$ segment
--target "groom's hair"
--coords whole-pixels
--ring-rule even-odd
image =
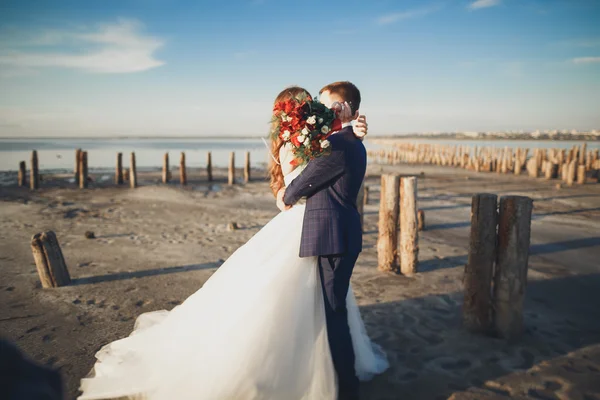
[[[321,94],[326,91],[327,91],[331,94],[339,96],[342,100],[348,102],[351,107],[352,114],[354,114],[359,110],[361,101],[361,97],[359,89],[355,85],[348,81],[339,81],[327,85],[320,90],[319,94]]]

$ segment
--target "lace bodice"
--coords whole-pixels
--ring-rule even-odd
[[[292,145],[285,144],[287,145],[282,146],[279,153],[279,157],[282,168],[282,172],[284,176],[284,180],[285,186],[288,186],[295,178],[299,176],[305,167],[305,165],[299,166],[294,168],[289,164],[293,159],[293,154],[290,147],[288,147]]]

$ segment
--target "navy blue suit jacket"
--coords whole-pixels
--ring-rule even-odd
[[[300,251],[300,257],[341,254],[359,254],[362,250],[362,229],[356,203],[358,194],[366,172],[367,157],[365,148],[361,140],[355,137],[351,125],[328,137],[331,144],[331,154],[312,159],[305,169],[286,189],[283,201],[288,205],[294,205],[301,197],[307,197]]]

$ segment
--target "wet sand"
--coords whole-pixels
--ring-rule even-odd
[[[552,399],[600,399],[600,183],[556,190],[554,182],[493,174],[479,174],[446,167],[394,166],[369,166],[370,203],[365,208],[365,247],[353,275],[353,285],[369,335],[387,351],[392,365],[389,371],[362,386],[363,399],[498,399],[511,398]],[[202,173],[188,171],[189,186],[158,184],[159,173],[140,174],[141,188],[115,187],[109,181],[92,183],[87,191],[74,188],[60,177],[43,176],[42,189],[34,193],[14,186],[0,187],[0,335],[12,340],[34,360],[59,368],[64,377],[69,399],[76,397],[78,384],[94,363],[94,353],[106,343],[130,334],[136,316],[147,311],[172,308],[199,288],[235,249],[244,243],[278,212],[261,172],[253,170],[256,181],[228,188],[223,179],[209,186]],[[518,343],[510,344],[498,339],[468,334],[461,328],[462,276],[467,257],[471,195],[480,192],[526,195],[535,199],[529,277],[525,307],[526,333]],[[377,272],[376,253],[379,175],[382,171],[419,175],[419,207],[426,213],[426,230],[420,234],[420,272],[412,278]],[[67,288],[41,290],[30,248],[30,236],[45,229],[56,231],[74,283]],[[241,229],[229,232],[227,224],[235,221]],[[97,239],[85,239],[84,232],[93,230]],[[214,174],[224,178],[224,170]]]

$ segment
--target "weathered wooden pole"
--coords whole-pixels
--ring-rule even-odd
[[[130,187],[132,188],[136,188],[137,186],[137,179],[136,160],[135,153],[131,151],[130,158],[130,164],[129,175]]]
[[[30,190],[35,190],[39,188],[39,168],[37,151],[33,149],[31,157],[30,185]]]
[[[493,321],[496,332],[503,338],[511,340],[516,339],[523,331],[523,304],[527,280],[531,225],[531,216],[534,202],[528,197],[516,196],[507,196],[500,198],[496,262],[494,278],[493,295]]]
[[[364,191],[364,199],[363,197],[364,202],[363,206],[365,206],[369,204],[369,187],[364,184],[364,182],[363,181]]]
[[[418,237],[417,208],[417,177],[401,177],[400,194],[400,254],[399,256],[401,273],[408,276],[413,275],[417,272],[418,262]]]
[[[579,164],[577,167],[577,183],[580,184],[585,184],[586,182],[586,168],[585,164]]]
[[[249,183],[250,179],[251,168],[250,159],[250,153],[248,150],[245,154],[244,174],[244,181],[245,183]]]
[[[32,251],[39,277],[43,288],[49,288],[69,285],[71,281],[69,273],[61,250],[57,239],[55,233],[51,231],[36,234],[32,237],[31,244]]]
[[[378,265],[378,270],[386,272],[396,272],[398,268],[397,250],[398,246],[399,210],[399,199],[400,177],[397,175],[381,175],[381,182],[380,204],[379,217],[379,234],[377,243]]]
[[[25,187],[27,184],[26,179],[27,181],[26,175],[27,177],[26,166],[26,162],[22,160],[19,164],[18,179],[18,186],[21,187]]]
[[[417,217],[418,231],[424,231],[425,229],[425,214],[423,210],[418,210]]]
[[[88,155],[87,151],[82,151],[80,155],[80,162],[79,173],[80,171],[79,180],[79,187],[80,189],[84,189],[88,187]]]
[[[75,179],[75,183],[79,188],[80,182],[80,177],[81,171],[80,173],[81,163],[81,157],[82,149],[77,149],[75,152],[75,164],[74,171]]]
[[[491,294],[493,271],[496,255],[497,198],[494,194],[478,194],[472,197],[470,238],[468,259],[465,269],[463,282],[464,286],[463,323],[466,329],[472,332],[485,333],[490,332],[492,319],[492,301]]]
[[[211,152],[208,152],[207,157],[207,179],[209,182],[213,180],[212,169],[212,159]]]
[[[185,153],[186,152],[181,152],[180,159],[180,184],[183,185],[187,185],[186,163]]]
[[[123,170],[122,153],[120,152],[118,153],[117,154],[117,158],[115,174],[115,184],[120,185],[124,183]]]
[[[235,182],[235,153],[231,151],[229,159],[228,178],[228,184],[232,186]]]
[[[574,159],[569,163],[567,171],[566,182],[568,186],[572,186],[574,183],[576,178],[577,168],[577,159]]]
[[[163,159],[162,178],[162,182],[166,185],[169,181],[170,176],[169,165],[169,156],[168,152],[164,154]]]

